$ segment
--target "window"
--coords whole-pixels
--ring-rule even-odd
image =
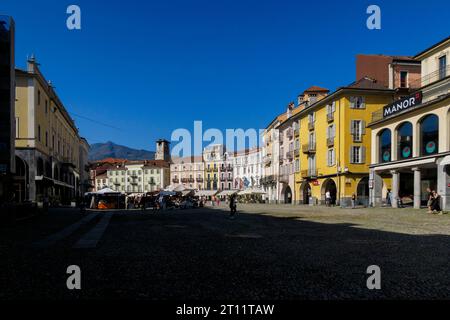
[[[48,114],[48,100],[45,100],[45,114]]]
[[[48,147],[48,133],[46,130],[45,137],[45,146]]]
[[[314,123],[315,121],[315,114],[314,112],[309,114],[308,115],[309,123]]]
[[[299,172],[300,170],[300,160],[298,159],[296,159],[295,164],[295,172]]]
[[[447,76],[446,68],[447,69],[446,55],[445,55],[439,58],[439,81]]]
[[[420,123],[421,141],[421,155],[425,156],[426,155],[430,155],[435,154],[439,152],[439,119],[435,114],[431,114],[426,116],[422,119]]]
[[[327,138],[330,139],[334,139],[335,137],[335,126],[334,124],[332,125],[327,127]]]
[[[328,149],[327,156],[327,164],[330,168],[331,167],[335,165],[335,150],[334,148],[332,149]]]
[[[350,129],[353,136],[353,141],[356,142],[361,142],[362,140],[362,135],[365,134],[365,122],[361,120],[351,120],[351,127]]]
[[[19,138],[19,134],[20,130],[19,125],[19,117],[16,117],[16,138]]]
[[[379,161],[380,163],[387,162],[391,161],[391,131],[388,129],[384,129],[379,135]]]
[[[40,105],[41,99],[41,93],[39,89],[38,92],[38,103],[37,101],[38,105]]]
[[[41,141],[41,128],[39,124],[38,127],[38,141]]]
[[[350,108],[353,109],[365,109],[365,101],[364,97],[358,96],[354,96],[356,97],[350,97]]]
[[[408,86],[408,72],[406,71],[401,71],[400,74],[400,87],[403,88],[407,88]]]
[[[361,146],[351,146],[350,151],[350,163],[355,164],[364,164],[365,162],[365,147]]]
[[[398,127],[397,132],[397,146],[398,154],[397,158],[398,160],[403,159],[407,159],[412,157],[413,137],[412,130],[412,124],[408,122],[404,122]]]

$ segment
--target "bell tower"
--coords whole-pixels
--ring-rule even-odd
[[[171,161],[170,150],[170,142],[166,140],[162,139],[158,139],[156,143],[157,143],[156,148],[155,160],[162,160],[170,162]]]

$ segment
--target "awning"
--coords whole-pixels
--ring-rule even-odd
[[[267,193],[260,189],[256,189],[250,188],[251,189],[247,189],[240,192],[239,195],[262,195]]]
[[[239,192],[239,190],[225,190],[221,191],[218,195],[221,196],[229,196],[235,194]]]
[[[192,193],[194,193],[194,190],[191,190],[187,189],[181,192],[182,194],[182,196],[186,196]]]
[[[200,190],[196,192],[195,195],[200,197],[203,196],[213,196],[217,194],[218,192],[219,191],[211,190]]]
[[[445,156],[439,164],[443,166],[445,165],[449,165],[450,163],[450,155],[446,156]]]

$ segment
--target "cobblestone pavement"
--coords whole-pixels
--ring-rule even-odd
[[[247,299],[425,299],[450,298],[450,215],[437,216],[410,209],[349,209],[277,205],[240,205],[236,220],[229,220],[226,206],[193,210],[176,210],[159,213],[144,211],[89,212],[83,216],[76,210],[66,209],[53,210],[47,215],[12,226],[0,228],[0,299],[93,299],[116,298],[162,300],[181,299],[230,299],[234,300]],[[68,265],[77,265],[81,267],[82,290],[69,291],[66,286]],[[381,290],[367,290],[367,267],[371,265],[378,265],[381,269]]]

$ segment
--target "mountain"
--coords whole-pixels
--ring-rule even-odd
[[[89,156],[89,161],[94,161],[101,160],[107,158],[114,158],[132,160],[149,160],[154,159],[155,152],[151,151],[134,149],[124,146],[116,144],[110,141],[104,143],[100,143],[92,144],[90,149]]]

